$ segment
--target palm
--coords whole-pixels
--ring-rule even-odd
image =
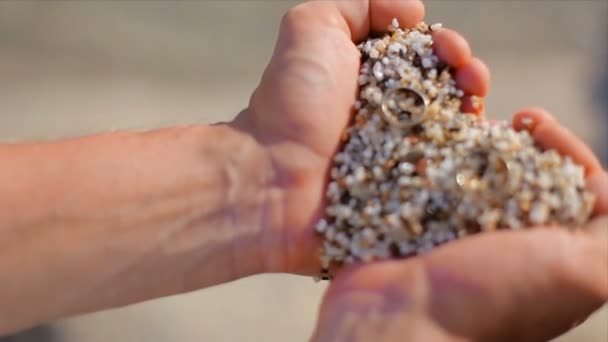
[[[349,1],[318,1],[300,6],[285,17],[274,55],[242,118],[256,138],[267,150],[274,167],[276,185],[268,196],[272,203],[263,216],[264,231],[260,239],[266,258],[266,270],[306,274],[317,272],[319,264],[314,252],[319,242],[314,236],[312,226],[322,214],[325,181],[331,158],[338,146],[341,134],[349,119],[352,104],[356,97],[359,54],[353,42],[367,36],[370,30],[384,30],[395,14],[403,27],[412,26],[423,19],[424,9],[420,0],[398,1],[353,0]],[[396,284],[407,291],[407,274],[412,268],[423,273],[414,273],[410,280],[420,279],[433,286],[465,284],[481,277],[475,284],[487,291],[488,296],[476,298],[456,287],[437,292],[454,296],[434,298],[432,304],[445,310],[430,318],[442,324],[455,324],[447,329],[466,334],[470,321],[452,321],[450,309],[454,300],[464,298],[480,305],[470,309],[481,316],[494,307],[483,303],[501,304],[504,312],[517,315],[517,304],[534,303],[534,295],[545,288],[551,288],[549,280],[565,281],[572,285],[570,295],[582,288],[598,291],[591,275],[589,283],[577,282],[581,277],[575,272],[589,252],[581,249],[560,256],[561,250],[549,249],[543,243],[552,239],[563,241],[563,236],[544,231],[538,233],[518,232],[507,238],[492,234],[457,243],[421,259],[409,260],[410,269],[398,273],[399,264],[389,262],[387,268],[365,265],[353,271],[361,277],[351,277],[347,271],[331,288],[324,305],[329,307],[334,293],[342,297],[340,283],[365,288]],[[588,168],[590,183],[598,183],[606,191],[606,176],[597,160],[584,144],[562,128],[547,113],[529,108],[516,116],[514,124],[520,127],[523,116],[533,118],[536,131],[530,131],[535,139],[546,148],[554,148]],[[434,33],[435,49],[440,58],[456,68],[456,83],[467,95],[486,96],[489,84],[489,72],[482,62],[472,56],[466,41],[453,31],[443,30]],[[522,274],[518,269],[527,266],[532,276],[537,265],[541,269],[548,266],[553,278],[543,278],[542,272],[534,280],[537,284],[511,305],[507,299],[511,295],[521,295],[516,286],[509,286],[515,277]],[[576,315],[587,312],[597,305],[598,293],[594,293],[570,314]],[[560,268],[567,256],[579,256],[581,260],[569,264],[572,274],[561,273]],[[520,257],[514,258],[494,253],[499,245],[506,252],[517,249]],[[558,305],[560,293],[549,292],[545,302]],[[608,197],[602,197],[597,213],[608,213]],[[499,273],[496,279],[504,280],[504,284],[483,280],[486,273]],[[605,250],[594,244],[594,256],[605,256]],[[492,334],[496,325],[489,324],[481,334]],[[508,264],[510,273],[499,274]],[[550,327],[547,332],[554,333],[560,328]],[[543,258],[536,263],[527,263],[537,257]],[[599,297],[607,295],[599,288]],[[602,272],[597,267],[589,272]],[[426,279],[433,274],[438,279]],[[593,241],[585,237],[581,241]],[[509,240],[511,245],[503,247]]]
[[[327,169],[338,143],[341,132],[347,123],[355,96],[359,57],[356,47],[342,32],[322,32],[314,33],[320,37],[335,36],[312,42],[319,53],[298,55],[278,52],[267,73],[268,77],[253,96],[251,110],[255,112],[256,127],[264,127],[264,137],[260,137],[269,148],[277,173],[281,178],[283,189],[282,227],[286,227],[285,236],[286,269],[311,272],[315,241],[310,228],[319,216],[323,197],[323,188]],[[289,50],[296,41],[283,45],[279,49]],[[272,101],[265,100],[271,95]]]
[[[275,52],[259,86],[254,93],[244,119],[248,121],[256,137],[268,149],[280,186],[279,200],[264,226],[267,232],[266,247],[280,250],[281,265],[270,267],[290,272],[310,274],[318,271],[319,265],[315,253],[319,242],[314,236],[312,227],[322,214],[325,181],[332,156],[339,144],[341,134],[348,122],[356,95],[360,55],[353,41],[367,36],[370,30],[385,30],[396,13],[402,25],[411,27],[422,20],[424,13],[423,5],[417,1],[371,2],[363,1],[341,2],[325,2],[308,3],[289,12],[283,20]],[[435,40],[440,50],[442,45],[452,47],[452,51],[437,51],[448,64],[460,65],[460,70],[468,69],[460,84],[468,93],[483,96],[487,90],[488,74],[482,63],[472,57],[466,41],[452,31],[445,30],[444,34]],[[369,12],[376,16],[368,19]]]

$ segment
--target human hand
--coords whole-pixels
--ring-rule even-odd
[[[443,246],[425,255],[402,261],[392,261],[354,266],[340,271],[324,297],[315,334],[314,341],[446,341],[545,341],[563,333],[581,322],[608,300],[608,175],[590,149],[542,109],[524,109],[516,115],[513,122],[515,129],[524,129],[520,119],[527,116],[535,123],[529,127],[535,140],[545,148],[554,148],[563,155],[569,155],[586,169],[588,186],[597,195],[596,218],[580,230],[564,229],[573,227],[541,227],[524,231],[501,231],[473,236]]]
[[[357,93],[357,81],[360,63],[360,55],[355,44],[367,37],[370,31],[385,31],[395,15],[402,27],[413,27],[424,18],[424,6],[420,0],[355,0],[351,1],[313,1],[302,4],[290,10],[283,19],[274,55],[251,99],[249,107],[236,119],[235,124],[252,134],[267,151],[273,166],[273,185],[267,195],[267,209],[261,217],[262,234],[259,248],[263,253],[263,272],[286,272],[311,275],[320,270],[316,251],[320,244],[318,238],[314,236],[312,227],[322,214],[326,178],[331,159],[338,146],[340,137],[348,122]],[[481,61],[472,57],[468,44],[461,36],[451,30],[444,29],[434,32],[436,53],[445,62],[455,67],[458,86],[468,95],[485,96],[489,86],[489,72]],[[480,112],[481,108],[473,108],[469,97],[464,102],[467,110]]]

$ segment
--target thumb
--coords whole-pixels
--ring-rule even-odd
[[[415,260],[401,262],[392,261],[374,265],[367,264],[342,270],[339,276],[326,293],[321,306],[315,331],[311,340],[315,342],[336,341],[431,341],[459,341],[426,316],[424,309],[428,294],[428,285],[422,273],[421,264]]]
[[[412,26],[421,21],[424,15],[424,7],[420,0],[362,0],[338,1],[308,1],[292,8],[283,17],[274,53],[258,87],[251,98],[250,108],[262,114],[258,120],[264,121],[260,126],[278,131],[288,137],[293,137],[295,133],[303,141],[324,141],[317,149],[331,152],[333,146],[327,146],[324,139],[319,139],[319,133],[338,137],[341,129],[346,125],[357,88],[357,78],[360,61],[360,55],[354,43],[368,36],[371,30],[386,30],[395,15],[402,25]],[[326,131],[319,132],[319,123],[327,124],[331,127]]]
[[[363,265],[340,272],[324,298],[319,317],[316,335],[319,341],[341,334],[356,322],[361,325],[355,333],[369,333],[361,330],[369,329],[376,334],[390,334],[406,341],[405,335],[414,340],[440,340],[450,335],[485,341],[529,341],[548,340],[566,331],[603,305],[608,299],[608,246],[605,240],[590,237],[586,232],[571,233],[565,229],[538,228],[528,231],[503,231],[472,236],[443,246],[426,255],[403,261],[393,261]],[[598,226],[604,226],[606,221],[595,221]],[[382,317],[375,320],[369,318]]]

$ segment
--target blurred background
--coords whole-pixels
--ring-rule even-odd
[[[0,1],[0,139],[4,141],[57,138],[114,129],[142,129],[170,125],[231,119],[245,106],[271,54],[282,14],[298,1],[279,0],[269,1],[149,1]],[[476,54],[484,59],[493,71],[493,86],[486,105],[489,117],[507,119],[520,107],[536,104],[548,108],[608,161],[608,0],[536,1],[482,1],[445,0],[427,2],[427,22],[440,22],[463,33],[469,40]],[[311,279],[285,275],[266,275],[253,277],[198,292],[70,319],[43,326],[5,340],[10,341],[96,342],[102,341],[306,341],[312,330],[318,304],[326,285],[314,283]],[[608,310],[597,313],[585,324],[557,340],[561,342],[573,341],[608,342]]]

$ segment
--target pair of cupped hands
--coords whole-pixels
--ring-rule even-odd
[[[597,196],[594,218],[586,227],[540,227],[519,231],[501,231],[473,236],[448,244],[422,256],[400,261],[387,261],[349,267],[340,270],[323,298],[313,341],[439,341],[446,340],[529,341],[546,340],[562,333],[583,321],[608,300],[608,175],[592,151],[579,139],[547,112],[538,108],[526,108],[515,114],[512,125],[517,129],[527,129],[543,148],[554,149],[585,167],[588,186]],[[360,57],[356,44],[373,32],[384,32],[395,16],[403,28],[412,27],[423,20],[425,11],[423,3],[417,0],[337,0],[305,2],[289,10],[283,19],[274,54],[247,108],[230,124],[247,129],[266,150],[271,159],[278,181],[272,205],[263,218],[267,225],[260,239],[264,251],[263,262],[265,271],[312,275],[319,271],[317,256],[318,241],[311,228],[323,212],[323,199],[328,167],[349,119],[356,96]],[[490,72],[482,61],[474,57],[465,38],[450,29],[440,29],[433,32],[435,51],[442,60],[454,68],[457,84],[467,95],[462,109],[483,116],[483,107],[472,105],[471,96],[482,98],[489,92]],[[523,125],[522,118],[527,118],[533,124]]]

